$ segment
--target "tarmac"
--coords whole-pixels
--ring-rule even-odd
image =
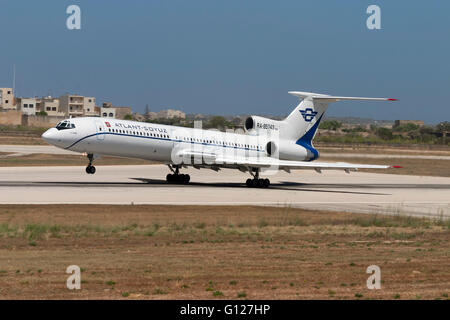
[[[249,175],[236,170],[225,169],[218,172],[207,169],[198,170],[191,168],[181,170],[191,175],[191,183],[187,185],[166,184],[165,177],[169,170],[165,165],[128,165],[124,166],[97,166],[97,172],[93,175],[86,174],[84,166],[30,167],[0,167],[0,204],[133,204],[207,205],[246,205],[296,207],[310,209],[382,214],[422,216],[438,218],[450,218],[450,178],[357,172],[349,174],[341,171],[325,171],[321,174],[307,170],[296,170],[291,173],[279,172],[273,175],[261,175],[271,180],[271,185],[269,189],[247,188],[245,182]]]

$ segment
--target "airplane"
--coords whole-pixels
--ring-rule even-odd
[[[83,117],[66,119],[44,132],[41,137],[47,142],[59,148],[86,154],[89,161],[85,172],[93,175],[96,171],[92,161],[101,156],[114,156],[143,159],[165,163],[170,171],[165,178],[168,183],[188,184],[190,180],[189,174],[181,174],[180,170],[189,166],[199,169],[206,168],[218,171],[224,168],[237,169],[252,176],[245,181],[248,187],[268,188],[271,181],[267,178],[261,178],[260,174],[270,169],[283,170],[289,173],[294,169],[311,169],[320,173],[324,170],[344,170],[348,173],[362,169],[380,169],[395,168],[399,166],[317,162],[319,153],[312,143],[320,123],[330,102],[350,100],[377,101],[394,101],[398,99],[385,98],[342,97],[308,92],[288,91],[292,95],[298,97],[300,101],[296,108],[283,120],[274,120],[258,116],[250,116],[245,120],[244,131],[240,133],[182,127],[98,117]]]

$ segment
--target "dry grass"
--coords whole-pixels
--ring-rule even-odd
[[[22,134],[14,135],[5,135],[4,133],[0,133],[0,145],[49,145],[38,135],[20,135]]]
[[[397,294],[402,299],[446,299],[450,289],[449,258],[450,250],[448,221],[316,211],[288,208],[213,206],[125,206],[91,205],[1,205],[0,210],[0,298],[20,298],[180,299],[218,299],[222,298],[275,299],[393,299]],[[71,263],[82,267],[82,290],[73,292],[65,288],[66,278],[65,270]],[[366,267],[373,264],[380,266],[382,271],[382,289],[374,291],[366,289]]]
[[[314,145],[320,152],[329,153],[352,153],[375,154],[393,154],[416,155],[421,155],[446,156],[450,155],[450,146],[442,145],[401,146],[397,147],[391,146],[384,146],[380,145],[366,146],[350,145],[332,146],[318,143]]]
[[[425,176],[433,176],[450,177],[450,169],[449,160],[438,160],[418,159],[396,158],[381,159],[377,158],[352,158],[340,157],[334,158],[331,156],[321,157],[319,161],[334,162],[346,162],[362,164],[370,164],[393,165],[401,166],[403,168],[398,168],[385,170],[373,169],[361,169],[360,172],[386,173],[391,174]]]
[[[63,155],[41,154],[29,154],[30,155],[4,157],[0,159],[0,167],[36,166],[86,166],[88,162],[86,156],[81,155]],[[150,161],[137,159],[103,156],[95,161],[94,165],[147,165],[153,162]]]

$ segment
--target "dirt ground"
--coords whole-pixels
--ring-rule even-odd
[[[357,171],[366,172],[393,174],[405,175],[428,176],[433,176],[450,177],[450,160],[422,159],[396,158],[378,159],[380,158],[367,158],[337,157],[335,158],[331,155],[322,157],[317,161],[332,162],[343,162],[363,164],[371,164],[390,165],[401,166],[402,168],[389,169],[385,170],[375,169],[360,169]]]
[[[0,145],[48,145],[40,136],[35,134],[31,135],[22,134],[10,135],[5,134],[0,132]]]
[[[36,166],[77,166],[77,165],[85,167],[88,163],[87,157],[84,155],[65,155],[43,154],[31,154],[27,155],[13,156],[4,157],[0,157],[0,167]],[[147,165],[155,162],[146,160],[115,157],[103,156],[100,158],[95,160],[95,166],[108,165]]]
[[[316,211],[288,208],[216,206],[120,206],[98,205],[0,205],[0,299],[210,299],[447,299],[450,292],[450,221]],[[381,267],[382,288],[378,290],[367,290],[366,282],[369,275],[365,271],[370,264]],[[78,265],[81,269],[81,290],[68,290],[65,283],[69,275],[64,272],[69,265]]]

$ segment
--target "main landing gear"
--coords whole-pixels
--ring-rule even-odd
[[[188,184],[190,180],[190,176],[187,174],[180,174],[179,171],[179,166],[175,166],[175,170],[171,165],[168,165],[169,169],[174,173],[172,174],[167,174],[166,179],[166,181],[169,183],[180,184]]]
[[[270,180],[266,178],[264,179],[260,179],[259,176],[259,168],[255,169],[253,170],[255,170],[255,174],[254,175],[251,170],[250,172],[254,178],[252,179],[247,179],[246,182],[247,187],[262,188],[268,188],[270,185]]]
[[[96,172],[96,168],[92,165],[93,159],[93,154],[88,154],[87,156],[89,160],[89,163],[87,167],[86,168],[86,173],[89,174],[94,174]]]

